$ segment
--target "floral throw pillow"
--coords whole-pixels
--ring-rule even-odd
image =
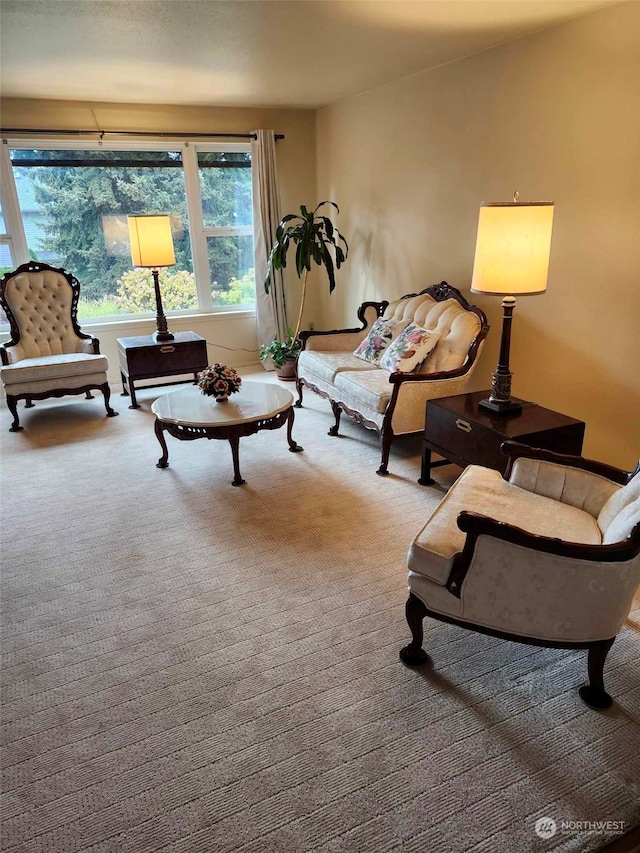
[[[392,372],[411,372],[423,361],[436,345],[440,336],[439,332],[427,330],[412,322],[398,336],[385,351],[378,365]]]
[[[355,356],[363,360],[378,366],[382,355],[391,342],[408,326],[408,321],[397,321],[389,319],[379,318],[373,324],[367,336],[359,345],[354,352]]]

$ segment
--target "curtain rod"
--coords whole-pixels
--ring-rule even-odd
[[[138,131],[68,130],[39,129],[29,128],[0,128],[0,135],[23,134],[70,135],[76,136],[83,135],[98,135],[102,140],[106,135],[129,136],[148,136],[168,138],[229,138],[256,139],[256,133],[181,133],[165,132],[159,133],[151,131],[145,132]],[[275,134],[275,141],[285,139],[284,134]]]

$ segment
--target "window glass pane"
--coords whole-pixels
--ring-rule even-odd
[[[198,162],[203,215],[204,227],[221,226],[252,226],[251,154],[245,153],[202,152],[198,153]]]
[[[9,271],[13,269],[12,261],[9,246],[7,243],[0,243],[0,277]],[[1,206],[0,207],[0,235],[6,235],[6,228]],[[6,318],[1,308],[0,311],[0,324],[6,322]]]
[[[242,236],[208,237],[209,264],[212,286],[212,298],[214,306],[235,305],[253,305],[255,301],[255,287],[253,241],[251,234]]]
[[[155,311],[155,301],[151,271],[133,268],[129,247],[127,215],[143,213],[167,213],[171,215],[176,265],[160,273],[165,311],[197,307],[186,206],[186,199],[181,153],[176,151],[43,150],[11,150],[17,191],[30,257],[66,269],[81,281],[80,318]]]

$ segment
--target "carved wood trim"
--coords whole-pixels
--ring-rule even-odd
[[[207,426],[193,426],[173,423],[158,417],[156,419],[169,434],[180,441],[190,441],[202,438],[224,440],[231,440],[252,435],[262,430],[272,430],[281,428],[287,421],[291,407],[269,418],[264,418],[239,424]]]
[[[45,392],[26,392],[18,394],[14,394],[6,393],[6,398],[10,397],[15,400],[26,400],[30,399],[37,400],[42,400],[50,398],[58,398],[69,395],[77,395],[85,393],[92,390],[103,390],[106,383],[94,384],[88,384],[78,388],[69,389],[63,388],[53,390]]]

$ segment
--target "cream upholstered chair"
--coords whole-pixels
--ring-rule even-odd
[[[580,688],[580,696],[590,708],[607,709],[613,701],[604,689],[603,670],[606,657],[629,612],[640,581],[640,464],[631,475],[604,464],[507,442],[502,449],[510,458],[504,479],[498,472],[477,466],[467,467],[409,547],[409,592],[405,615],[414,639],[400,651],[401,661],[410,666],[419,666],[429,659],[422,648],[424,615],[486,634],[546,647],[588,649],[589,684]]]
[[[4,276],[0,282],[0,304],[6,313],[12,338],[0,348],[2,366],[0,372],[13,422],[10,431],[15,432],[21,430],[17,409],[17,401],[25,398],[27,407],[33,406],[32,400],[74,394],[86,393],[87,398],[91,398],[90,389],[102,390],[108,418],[119,414],[109,406],[110,390],[107,380],[108,361],[106,357],[99,354],[99,340],[81,332],[77,322],[77,312],[80,284],[73,275],[43,263],[29,262]]]

